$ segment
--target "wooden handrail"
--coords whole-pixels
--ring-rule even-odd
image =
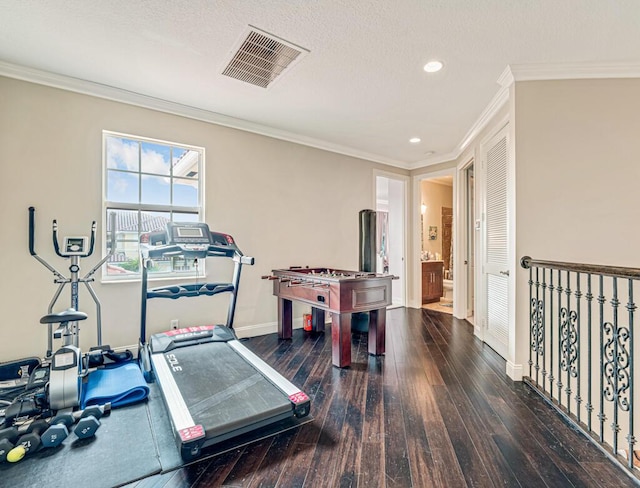
[[[603,265],[597,265],[578,263],[573,263],[556,261],[536,260],[527,255],[521,258],[520,264],[523,268],[528,269],[532,267],[537,267],[584,273],[591,274],[595,274],[612,277],[634,279],[640,279],[640,268],[623,267]]]

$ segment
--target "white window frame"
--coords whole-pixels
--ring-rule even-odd
[[[129,134],[103,130],[102,135],[102,215],[104,216],[102,230],[102,244],[104,256],[108,252],[107,233],[108,217],[107,212],[111,209],[142,212],[144,211],[169,213],[172,221],[174,213],[182,213],[197,214],[199,223],[204,221],[205,148],[198,146]],[[140,143],[148,143],[200,152],[197,180],[198,184],[198,201],[196,206],[184,206],[160,204],[152,204],[140,202],[136,203],[126,203],[107,200],[108,179],[109,171],[115,169],[107,167],[107,141],[109,137],[128,139]],[[103,265],[102,282],[140,281],[141,277],[141,270],[127,274],[108,274],[107,270],[110,260]],[[149,280],[166,279],[182,279],[195,276],[195,271],[171,271],[149,273]],[[142,185],[142,179],[144,175],[155,176],[161,176],[154,173],[149,173],[142,171],[142,164],[140,159],[138,170],[128,173],[139,175],[139,185]],[[202,276],[205,272],[204,265],[204,260],[202,260],[197,271],[198,276]],[[170,162],[170,173],[167,177],[174,181],[172,160]],[[142,196],[139,188],[139,199]],[[174,184],[170,184],[171,192]]]

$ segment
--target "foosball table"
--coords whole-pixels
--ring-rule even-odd
[[[351,363],[351,329],[352,313],[369,312],[368,343],[368,353],[374,355],[383,355],[385,350],[386,307],[391,304],[391,283],[394,276],[386,274],[339,270],[327,268],[299,268],[293,267],[288,269],[277,269],[272,271],[272,275],[264,277],[273,281],[273,293],[278,299],[278,336],[282,339],[290,339],[292,335],[292,301],[296,300],[311,305],[313,330],[324,330],[325,312],[331,312],[332,356],[333,365],[341,368],[348,367]]]

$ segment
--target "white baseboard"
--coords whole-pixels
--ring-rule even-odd
[[[119,353],[126,352],[127,350],[131,351],[135,358],[137,356],[138,352],[138,344],[134,344],[136,345],[129,345],[117,347],[113,348],[114,352]]]
[[[474,335],[480,339],[481,340],[483,340],[483,333],[482,329],[478,324],[474,324]]]
[[[250,325],[233,328],[238,338],[254,337],[278,332],[277,322],[270,322],[268,323]],[[302,318],[295,318],[293,321],[293,329],[298,329],[303,327],[303,322]]]
[[[260,336],[269,334],[277,332],[277,322],[271,322],[267,323],[259,324],[233,328],[238,338],[243,338]],[[296,324],[294,320],[294,328],[296,328]]]
[[[234,327],[234,331],[239,339],[250,337],[254,337],[278,332],[277,321],[252,325],[248,325],[240,327]],[[134,345],[130,345],[114,348],[114,352],[123,352],[128,349],[137,355],[138,347],[137,343]],[[298,329],[303,327],[303,320],[301,317],[293,319],[293,329]],[[327,313],[325,316],[325,324],[331,324],[331,314]]]
[[[506,375],[514,381],[522,381],[523,375],[523,364],[517,364],[513,363],[510,361],[506,361]]]

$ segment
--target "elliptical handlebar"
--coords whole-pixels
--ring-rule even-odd
[[[91,231],[89,249],[88,253],[85,257],[86,257],[92,254],[94,249],[95,242],[96,226],[96,222],[95,220],[92,222]],[[115,231],[112,225],[112,234],[115,235]]]
[[[61,257],[66,257],[60,252],[59,248],[58,234],[58,228],[57,221],[55,218],[52,222],[52,240],[54,249],[57,255]]]
[[[116,213],[112,211],[109,215],[109,224],[107,229],[111,229],[111,233],[110,246],[109,250],[105,257],[98,263],[87,273],[83,279],[86,280],[92,275],[115,253],[116,249],[116,232],[115,223]],[[96,223],[94,220],[92,224],[90,247],[90,255],[93,251],[95,240],[95,233]]]
[[[66,281],[66,279],[63,275],[52,266],[39,256],[37,254],[35,250],[35,209],[33,206],[29,208],[29,250],[31,255],[51,272],[55,275],[58,280]]]
[[[34,217],[35,209],[33,206],[29,208],[29,250],[31,255],[36,257],[36,253],[34,249]]]

